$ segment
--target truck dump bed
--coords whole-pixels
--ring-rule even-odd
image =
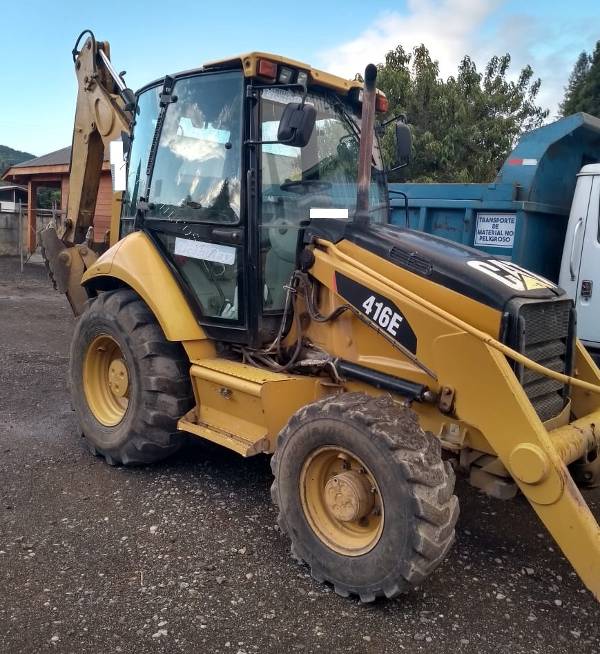
[[[390,189],[404,192],[408,197],[410,227],[456,241],[489,253],[497,258],[505,258],[556,281],[558,280],[565,233],[578,172],[584,164],[600,162],[600,119],[583,113],[577,113],[525,134],[505,162],[494,182],[481,184],[415,183],[390,184]],[[392,224],[405,225],[404,198],[392,196]]]

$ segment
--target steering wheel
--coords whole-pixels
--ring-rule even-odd
[[[312,192],[324,191],[331,188],[331,183],[318,180],[287,180],[279,186],[281,190],[300,194],[306,194]]]

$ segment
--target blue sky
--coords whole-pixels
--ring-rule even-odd
[[[76,88],[70,53],[76,36],[84,28],[92,28],[98,39],[110,41],[113,61],[118,70],[128,70],[127,81],[133,89],[163,74],[195,67],[208,60],[252,49],[277,52],[350,77],[369,62],[382,62],[385,52],[399,43],[409,48],[423,41],[439,61],[444,76],[452,73],[462,55],[468,53],[482,66],[492,54],[512,53],[515,73],[528,62],[542,79],[541,102],[555,112],[572,65],[581,49],[591,50],[600,36],[600,1],[584,0],[568,3],[537,0],[408,0],[404,2],[349,0],[342,2],[241,2],[163,1],[82,3],[67,0],[57,3],[32,0],[26,3],[6,3],[1,12],[0,77],[3,97],[0,113],[0,144],[40,155],[70,144]]]

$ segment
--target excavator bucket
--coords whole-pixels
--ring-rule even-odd
[[[56,289],[65,294],[75,315],[80,315],[88,298],[86,291],[81,285],[81,280],[85,271],[97,258],[96,253],[86,244],[80,244],[69,247],[58,237],[56,226],[51,224],[40,233],[43,256],[51,279]]]

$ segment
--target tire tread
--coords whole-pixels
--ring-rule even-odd
[[[278,471],[280,457],[288,441],[300,426],[315,418],[334,418],[351,421],[363,429],[373,438],[378,438],[386,445],[391,457],[401,470],[412,491],[416,527],[413,531],[412,554],[408,559],[400,562],[398,578],[388,581],[383,588],[351,588],[337,581],[329,580],[317,561],[310,565],[311,574],[316,580],[331,582],[336,593],[344,597],[357,594],[362,602],[370,602],[381,596],[392,598],[407,592],[410,588],[423,582],[443,560],[453,543],[459,511],[458,500],[454,493],[455,474],[449,463],[441,459],[441,443],[432,433],[422,430],[416,413],[406,404],[399,404],[388,395],[374,396],[353,392],[330,396],[305,406],[295,413],[281,432],[271,463],[274,479],[271,489],[272,502],[279,508],[281,504],[279,500]],[[281,508],[278,513],[277,522],[282,532],[294,539]],[[302,562],[292,542],[292,556]]]
[[[104,449],[85,436],[89,449],[98,456],[103,456],[109,465],[145,465],[165,458],[180,448],[181,436],[177,431],[177,420],[192,407],[194,402],[188,370],[189,362],[180,343],[167,341],[154,315],[140,297],[130,289],[118,289],[101,293],[95,298],[90,299],[80,320],[93,321],[96,315],[108,316],[123,328],[124,336],[142,371],[142,401],[132,424],[127,440],[118,447]],[[73,358],[77,344],[74,338],[71,354]]]

